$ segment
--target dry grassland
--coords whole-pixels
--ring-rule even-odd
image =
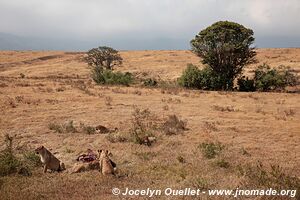
[[[3,134],[15,135],[15,144],[19,153],[24,149],[33,149],[43,144],[65,162],[67,168],[72,167],[77,156],[88,149],[109,149],[113,154],[113,160],[118,164],[119,178],[105,177],[94,171],[77,174],[59,173],[42,174],[42,168],[35,169],[31,177],[15,175],[0,178],[0,199],[118,199],[111,194],[112,187],[141,189],[146,187],[161,189],[168,187],[178,188],[191,187],[204,188],[234,189],[248,183],[248,177],[240,173],[241,169],[256,165],[259,160],[269,170],[271,165],[280,165],[285,173],[300,178],[300,97],[298,93],[264,93],[214,92],[187,90],[178,88],[146,88],[138,86],[127,87],[107,86],[97,86],[89,79],[89,69],[82,59],[84,53],[15,51],[1,51],[0,56],[0,148],[4,149]],[[201,66],[197,57],[188,51],[125,51],[120,53],[124,60],[124,65],[118,70],[134,72],[137,77],[154,77],[163,80],[175,80],[181,73],[188,62]],[[175,135],[167,135],[158,129],[152,129],[157,141],[150,147],[129,142],[111,142],[106,134],[87,134],[80,130],[80,123],[90,126],[104,125],[110,129],[119,128],[117,134],[126,137],[132,126],[132,114],[135,106],[143,110],[148,108],[153,118],[152,123],[159,127],[169,116],[174,114],[187,123],[187,130]],[[272,66],[287,65],[300,72],[300,49],[258,49],[258,63],[245,70],[250,74],[253,67],[265,62]],[[223,144],[222,150],[212,159],[207,159],[198,145],[211,142]],[[63,124],[72,121],[78,131],[74,133],[58,133],[48,128],[50,123]],[[217,199],[219,198],[203,196],[198,199]],[[24,78],[20,78],[20,73],[25,74]]]

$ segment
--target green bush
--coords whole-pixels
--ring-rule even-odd
[[[9,151],[2,151],[0,155],[0,176],[5,176],[14,173],[16,173],[18,168],[20,165],[20,164],[19,160],[15,157],[13,153]]]
[[[239,91],[250,92],[252,92],[256,90],[255,86],[254,81],[253,79],[245,78],[245,76],[244,76],[240,78],[239,78],[237,83],[238,85],[238,87]]]
[[[128,86],[133,82],[133,78],[132,74],[128,72],[124,73],[120,72],[114,72],[111,70],[107,70],[97,66],[95,67],[93,67],[91,77],[92,75],[92,79],[98,84],[118,85],[123,85]]]
[[[292,72],[290,68],[282,66],[281,65],[278,69],[272,68],[268,65],[267,64],[263,64],[258,67],[255,71],[254,80],[256,89],[261,91],[280,90],[284,89],[287,86],[293,86],[297,85],[298,79],[297,81],[297,76]]]
[[[5,137],[6,148],[2,151],[0,153],[0,176],[5,176],[17,172],[18,168],[21,164],[21,163],[16,157],[13,152],[13,137],[11,137],[7,134]]]
[[[19,175],[26,176],[30,176],[32,175],[31,170],[36,167],[42,166],[42,164],[40,160],[40,157],[32,151],[27,151],[23,153],[23,159],[20,158],[16,156],[14,151],[13,144],[13,139],[15,139],[7,134],[5,136],[5,141],[6,145],[5,149],[0,152],[0,177],[18,173]]]
[[[179,85],[184,87],[191,88],[200,89],[201,75],[200,77],[201,70],[197,67],[191,64],[188,64],[187,68],[184,71],[182,75],[179,79],[178,81]]]
[[[210,67],[205,67],[205,68],[201,70],[197,67],[189,63],[187,67],[184,71],[182,75],[178,80],[179,85],[188,88],[200,89],[209,90],[215,90],[221,88],[221,83],[222,77],[217,76],[212,70]]]

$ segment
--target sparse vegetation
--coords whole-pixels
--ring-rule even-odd
[[[58,133],[73,133],[77,132],[77,130],[75,126],[74,127],[74,123],[73,120],[71,120],[63,124],[59,124],[54,122],[52,122],[48,124],[48,128],[51,130],[53,130]]]
[[[183,156],[179,156],[181,155],[177,156],[177,158],[178,162],[183,163],[187,162],[186,161]]]
[[[77,130],[74,125],[73,120],[71,120],[67,122],[64,126],[66,132],[69,133],[73,133],[77,132]]]
[[[135,152],[134,154],[144,161],[148,161],[155,157],[156,155],[157,157],[157,154],[153,152]]]
[[[276,184],[288,187],[285,182],[294,182],[289,177],[297,177],[300,171],[297,151],[299,111],[298,86],[285,88],[292,93],[244,93],[221,91],[216,92],[197,90],[188,90],[175,84],[174,79],[179,76],[186,63],[190,62],[198,66],[199,59],[188,51],[175,51],[178,56],[166,57],[174,51],[149,51],[145,53],[124,51],[120,53],[127,60],[122,71],[130,70],[139,81],[130,87],[101,85],[97,87],[81,61],[83,53],[69,54],[59,53],[62,57],[37,63],[32,66],[23,62],[39,55],[53,54],[53,52],[10,52],[1,56],[20,63],[14,67],[1,66],[0,82],[8,85],[0,89],[0,122],[2,135],[7,132],[15,135],[13,143],[13,155],[20,164],[11,174],[0,178],[0,196],[4,199],[91,199],[99,197],[106,199],[115,199],[110,190],[112,185],[124,191],[124,186],[139,189],[141,185],[146,188],[164,189],[167,185],[175,189],[190,187],[204,190],[211,189],[259,188],[263,189]],[[101,176],[97,170],[70,175],[68,172],[75,163],[75,159],[79,154],[86,153],[88,148],[94,151],[105,148],[112,152],[111,158],[117,165],[117,177],[113,178]],[[294,73],[299,73],[298,63],[287,63],[291,59],[299,62],[299,49],[289,49],[290,53],[284,53],[285,49],[258,50],[260,63],[266,62],[273,66],[278,63],[295,67]],[[42,167],[35,168],[40,164],[39,156],[32,151],[42,144],[66,165],[67,171],[60,173],[42,173]],[[139,134],[140,139],[136,139],[132,132],[133,125],[132,104],[137,104],[141,112],[147,108],[150,114],[145,118],[141,118],[145,127],[145,134]],[[260,178],[255,165],[255,160],[261,160],[265,163],[263,168],[270,177],[272,172],[270,163],[284,167],[280,172],[286,175],[277,175],[278,178],[266,178],[270,184],[259,185]],[[164,124],[174,113],[181,122],[188,121],[187,131],[178,131],[174,128],[177,135],[167,136],[163,129]],[[158,82],[157,88],[144,87],[143,80],[153,76]],[[251,79],[256,66],[251,65],[245,72]],[[69,122],[71,132],[74,128],[79,132],[75,134],[67,133],[66,126]],[[5,147],[4,138],[0,138],[0,156]],[[19,72],[27,73],[25,79],[19,79]],[[237,172],[237,165],[243,166],[241,176]],[[206,151],[213,158],[209,159],[204,156]],[[279,60],[265,59],[269,55]],[[63,92],[55,92],[56,88],[62,88]],[[152,56],[138,58],[147,53]],[[52,131],[46,126],[54,124]],[[205,147],[198,147],[200,143],[205,143]],[[249,173],[247,162],[253,171]],[[34,104],[36,100],[40,100],[40,104]],[[206,66],[199,65],[199,70]],[[61,134],[57,133],[56,129],[61,130]],[[186,198],[178,195],[178,199]],[[155,61],[161,59],[161,64]],[[222,148],[217,147],[219,142]],[[134,144],[137,140],[141,143]],[[137,133],[143,133],[138,129]],[[202,195],[204,199],[209,197]],[[278,197],[284,199],[288,197]]]
[[[88,87],[85,83],[84,81],[80,80],[76,81],[75,81],[71,83],[73,87],[77,88],[82,91],[86,94],[92,96],[94,96],[94,93],[91,92]]]
[[[111,106],[111,104],[113,100],[111,96],[106,96],[105,99],[105,103],[107,106]]]
[[[251,155],[243,146],[241,149],[241,154],[247,156],[251,156]]]
[[[166,135],[174,135],[182,133],[187,129],[187,122],[185,122],[181,120],[176,116],[178,115],[169,115],[167,120],[166,120],[162,126],[162,129]]]
[[[158,83],[155,79],[149,78],[147,80],[146,78],[143,82],[144,86],[150,87],[154,87],[158,85]]]
[[[89,135],[97,133],[96,132],[96,131],[95,127],[88,125],[83,124],[85,123],[80,123],[80,127],[82,131],[83,132]]]
[[[107,140],[112,143],[116,143],[120,142],[120,143],[124,142],[128,142],[130,138],[128,135],[123,134],[119,132],[115,132],[113,133],[109,133],[106,137]]]
[[[154,133],[153,132],[156,127],[155,128],[156,124],[151,120],[153,120],[153,116],[151,112],[147,109],[142,110],[136,107],[135,106],[131,121],[132,123],[132,127],[130,131],[132,138],[133,143],[149,145],[149,142],[151,143],[148,138],[153,136]]]
[[[221,168],[226,168],[226,169],[230,167],[230,163],[224,159],[220,159],[215,162],[216,166],[217,166]]]
[[[66,88],[62,86],[57,88],[56,89],[57,92],[62,92],[66,90]]]
[[[199,188],[201,190],[206,190],[210,188],[210,185],[207,180],[201,177],[197,177],[194,182],[194,184],[193,182],[194,187]]]
[[[243,167],[239,166],[238,168],[240,175],[247,177],[247,178],[243,183],[245,187],[254,188],[271,188],[275,189],[279,191],[284,189],[295,190],[299,191],[300,189],[300,179],[296,176],[292,176],[284,172],[283,168],[277,165],[271,165],[269,169],[260,162],[258,162],[255,166],[251,165],[250,165]],[[299,199],[300,195],[299,193],[295,193],[296,197],[294,198]]]
[[[52,122],[48,124],[48,128],[51,130],[53,130],[58,133],[63,133],[64,131],[64,129],[62,125],[55,123]]]
[[[233,112],[238,110],[236,109],[232,106],[224,106],[214,105],[212,106],[214,110],[224,112]]]
[[[24,79],[25,78],[25,74],[21,73],[20,74],[20,78]]]
[[[209,143],[201,143],[199,146],[199,147],[202,151],[203,156],[208,159],[212,159],[216,157],[224,148],[224,144],[223,146],[221,143],[217,142],[215,143],[211,142]]]
[[[209,121],[205,121],[204,123],[204,127],[206,131],[210,132],[211,131],[218,131],[219,130],[217,126],[217,123],[213,121],[211,122]]]
[[[276,112],[275,118],[279,120],[283,120],[285,121],[289,118],[294,116],[296,113],[296,111],[292,108],[283,109],[281,108],[277,108],[277,114]]]
[[[139,90],[134,90],[133,93],[134,94],[141,96],[142,94],[143,93]]]

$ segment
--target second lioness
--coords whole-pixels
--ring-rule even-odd
[[[107,150],[98,150],[99,157],[100,169],[102,174],[104,175],[108,175],[110,174],[115,175],[115,171],[116,165],[109,157],[110,152]]]

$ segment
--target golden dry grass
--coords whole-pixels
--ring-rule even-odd
[[[3,137],[5,133],[15,135],[19,148],[25,147],[32,149],[40,145],[44,145],[53,152],[70,168],[75,162],[76,156],[90,148],[96,150],[101,148],[108,149],[113,153],[113,160],[117,163],[121,178],[105,178],[96,171],[70,175],[66,172],[42,174],[42,169],[35,170],[32,177],[23,177],[16,175],[0,178],[0,199],[116,199],[111,193],[111,187],[127,188],[167,188],[199,187],[204,181],[206,187],[223,189],[224,188],[234,189],[242,183],[243,177],[238,176],[237,167],[255,163],[260,160],[267,166],[278,163],[288,174],[300,176],[300,101],[299,94],[279,93],[258,93],[212,92],[177,89],[154,89],[134,87],[97,86],[89,79],[89,70],[86,64],[82,62],[83,53],[14,51],[1,51],[0,56],[0,105],[1,149],[3,149]],[[102,125],[112,129],[117,127],[120,133],[127,133],[131,125],[131,117],[135,105],[144,110],[148,108],[158,121],[163,122],[170,115],[174,114],[187,121],[188,130],[181,134],[170,136],[159,134],[156,143],[150,147],[129,142],[117,143],[110,143],[104,134],[87,135],[81,132],[75,133],[56,133],[48,128],[50,121],[61,124],[72,120],[78,129],[80,122],[91,126]],[[125,51],[120,53],[124,60],[124,65],[118,70],[134,72],[138,76],[159,77],[163,80],[174,80],[179,76],[188,63],[199,64],[199,59],[188,51]],[[257,58],[260,64],[266,62],[272,66],[285,65],[290,66],[300,72],[300,49],[259,49]],[[202,154],[198,146],[204,142],[215,142],[220,141],[226,147],[216,159],[208,160]],[[225,159],[231,166],[227,169],[216,167],[215,162],[219,159]],[[246,71],[250,73],[257,64],[249,67]],[[20,78],[20,73],[24,74],[26,78]]]

